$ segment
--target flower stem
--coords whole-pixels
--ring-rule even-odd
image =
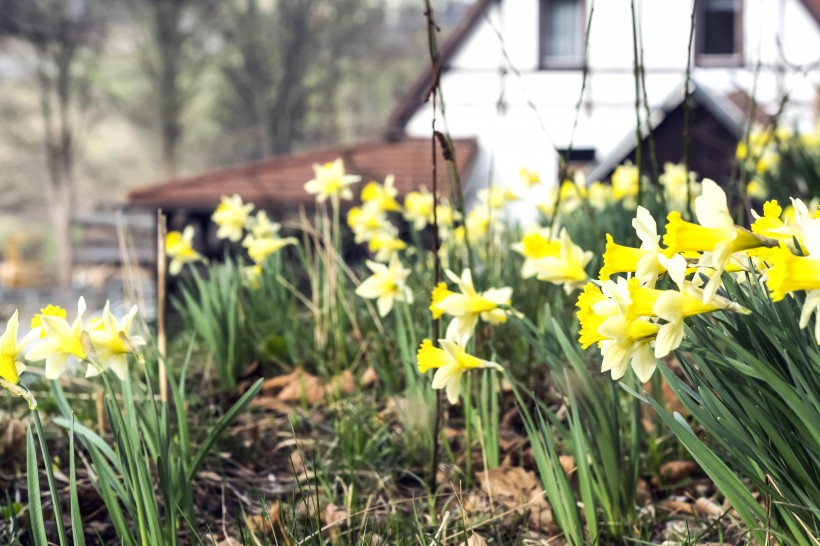
[[[51,458],[48,449],[44,432],[38,410],[34,409],[32,412],[43,458],[43,462],[45,469],[53,504],[54,517],[57,523],[57,529],[61,546],[68,546],[68,541],[62,517],[62,512],[53,471]],[[73,530],[80,533],[83,530]]]

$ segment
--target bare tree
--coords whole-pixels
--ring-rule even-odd
[[[146,43],[142,63],[145,72],[152,84],[152,104],[156,105],[156,123],[160,136],[161,155],[164,173],[169,178],[175,177],[179,166],[179,148],[184,135],[183,119],[186,109],[195,93],[197,81],[208,61],[208,35],[217,4],[217,0],[130,0],[137,16],[144,23]]]
[[[94,62],[102,34],[103,21],[92,7],[92,2],[65,0],[0,0],[0,36],[27,44],[32,51],[33,67],[39,98],[39,107],[42,124],[42,142],[48,175],[43,191],[56,234],[58,265],[58,278],[64,289],[70,285],[72,271],[72,245],[70,229],[76,196],[74,173],[77,160],[80,136],[84,130],[89,104]]]

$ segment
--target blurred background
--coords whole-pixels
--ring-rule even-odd
[[[78,291],[93,299],[116,298],[122,287],[123,242],[117,238],[118,214],[131,189],[221,167],[328,145],[361,140],[381,133],[388,111],[426,64],[426,21],[416,0],[0,0],[0,297],[0,315],[5,316],[19,306],[29,310],[54,300],[65,305]],[[156,219],[151,211],[131,211],[127,223],[135,257],[144,267],[131,272],[152,279]],[[435,1],[443,37],[459,22],[470,4],[464,0]]]

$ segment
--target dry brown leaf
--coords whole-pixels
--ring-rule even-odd
[[[340,374],[330,379],[330,391],[338,393],[348,395],[356,391],[356,384],[354,376],[350,370],[345,370]]]
[[[323,400],[327,391],[326,386],[320,378],[299,369],[300,373],[291,381],[278,393],[277,398],[286,402],[300,403],[304,400],[309,406],[314,406]]]
[[[1,425],[5,431],[0,442],[0,459],[9,463],[16,462],[21,464],[26,461],[26,428],[22,421],[14,418],[10,418]]]
[[[275,501],[272,505],[267,515],[252,515],[247,518],[248,526],[254,535],[270,536],[275,539],[277,544],[290,545],[291,542],[281,519],[281,506],[279,501]]]
[[[328,504],[322,512],[322,520],[324,524],[328,529],[331,540],[335,541],[339,533],[341,525],[351,518],[347,510],[334,504]]]
[[[657,504],[658,508],[674,514],[679,513],[690,515],[694,515],[694,507],[689,503],[673,499],[667,499]]]
[[[568,455],[560,455],[559,459],[561,466],[565,474],[568,476],[573,473],[576,469],[575,461],[573,457]]]
[[[724,514],[724,509],[720,505],[709,499],[705,498],[699,498],[695,500],[695,508],[697,512],[703,516],[715,519],[720,517]]]
[[[487,546],[487,543],[485,539],[476,533],[473,533],[463,545],[466,546]]]
[[[535,474],[520,467],[501,467],[477,473],[477,477],[481,485],[482,490],[490,496],[495,504],[504,506],[508,510],[519,509],[531,512],[530,527],[535,530],[551,530],[553,525],[551,510],[544,496],[544,492],[537,480]]]
[[[363,373],[361,377],[361,384],[364,386],[369,386],[378,382],[379,381],[379,377],[376,371],[372,367],[368,367]]]
[[[699,469],[696,463],[689,461],[671,461],[661,466],[659,474],[666,483],[675,483],[685,478],[690,476]]]
[[[289,414],[294,410],[292,405],[277,398],[269,396],[258,396],[251,402],[254,407],[265,409],[284,414]]]
[[[648,483],[644,479],[639,479],[637,484],[636,491],[636,503],[640,506],[644,506],[650,503],[652,496],[650,488]]]

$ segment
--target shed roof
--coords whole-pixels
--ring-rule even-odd
[[[277,157],[156,184],[131,191],[128,196],[130,205],[172,208],[211,209],[218,204],[222,195],[236,194],[262,208],[282,208],[301,205],[312,206],[315,198],[304,191],[304,184],[314,176],[312,166],[343,158],[347,172],[361,175],[364,181],[375,180],[382,181],[389,174],[395,175],[395,186],[401,195],[422,186],[431,187],[431,141],[423,138],[404,138],[396,141],[377,139],[345,146],[335,146]],[[459,173],[464,177],[468,175],[478,150],[476,139],[456,139],[454,144]],[[437,182],[442,190],[450,178],[440,149],[437,145],[439,164]]]

